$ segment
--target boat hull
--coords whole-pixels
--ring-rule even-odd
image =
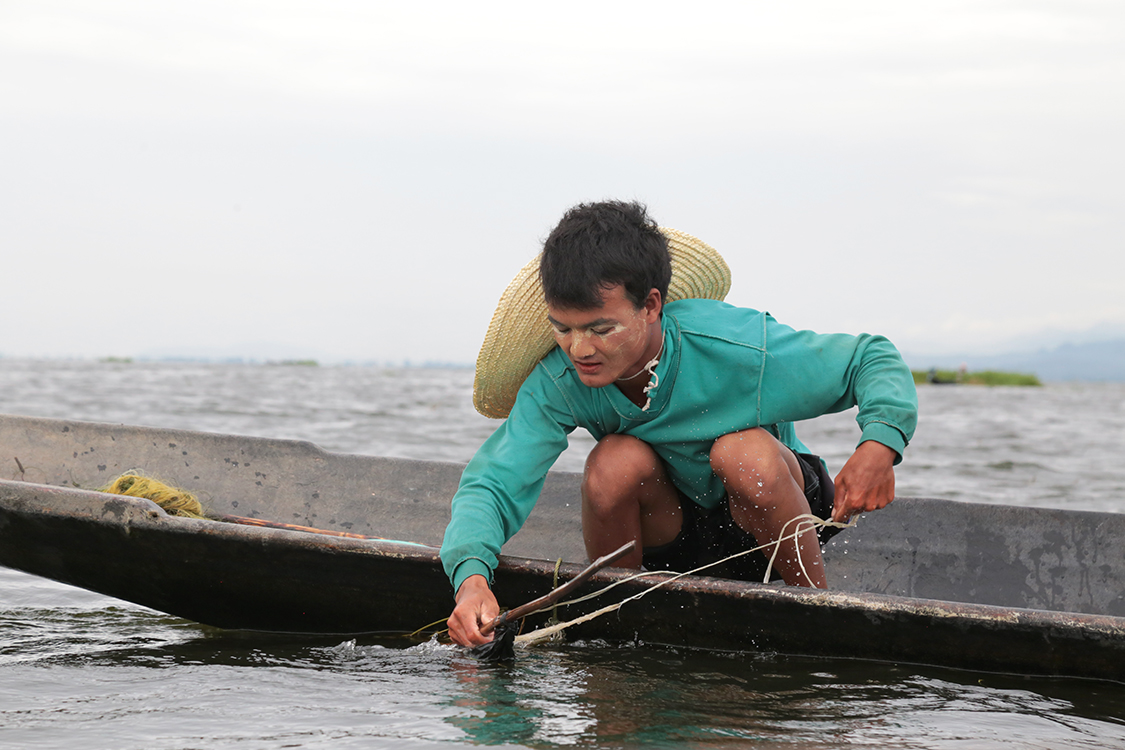
[[[405,633],[438,629],[454,603],[434,545],[446,523],[438,509],[459,466],[332,456],[306,444],[16,418],[0,418],[0,449],[13,458],[20,478],[0,480],[0,564],[216,627],[302,633]],[[720,650],[746,650],[937,665],[981,670],[1122,680],[1125,676],[1125,618],[1114,615],[1122,591],[1120,568],[1108,569],[1102,558],[1077,546],[1067,554],[1090,563],[1089,570],[1057,571],[1055,581],[1086,580],[1085,589],[1069,599],[1057,594],[1052,600],[1103,611],[1063,611],[1010,605],[1014,601],[1043,601],[1039,588],[1012,592],[1006,583],[1039,542],[988,541],[1001,572],[991,589],[964,572],[977,569],[963,559],[948,562],[949,578],[934,582],[932,570],[944,553],[919,548],[913,528],[938,513],[946,527],[974,529],[980,519],[996,519],[1010,532],[1018,511],[902,498],[863,527],[867,536],[840,534],[850,555],[828,552],[830,576],[892,591],[810,590],[697,576],[673,579],[661,574],[633,580],[633,571],[610,569],[597,573],[582,591],[620,584],[599,598],[557,610],[564,621],[643,592],[644,596],[568,631],[570,637]],[[281,471],[268,454],[319,462],[320,518],[336,530],[386,528],[416,537],[409,542],[344,537],[170,516],[150,501],[26,480],[32,468],[73,485],[94,486],[93,478],[123,465],[145,445],[168,446],[181,460],[191,445],[191,463],[207,463],[213,472],[233,472],[221,459],[236,445],[251,452],[259,474],[270,476]],[[520,544],[552,554],[502,556],[494,587],[501,603],[511,607],[544,595],[555,585],[556,557],[562,582],[584,567],[574,548],[577,535],[576,476],[554,476]],[[1023,537],[1089,538],[1100,556],[1117,554],[1102,538],[1119,538],[1120,516],[1056,512],[1029,514]],[[225,511],[246,506],[265,519],[271,506],[246,482],[245,492],[228,483],[208,503]],[[964,601],[895,594],[928,588],[946,589]],[[346,515],[346,508],[359,505],[355,487],[363,487],[368,507],[361,517]],[[273,521],[309,521],[313,514],[277,511]],[[205,485],[221,486],[222,476],[190,467]],[[218,440],[219,457],[203,459],[197,446]],[[83,433],[62,451],[52,434]],[[91,466],[76,461],[81,452],[70,448],[90,443]],[[529,619],[527,627],[543,626],[548,612]],[[48,456],[62,453],[61,468],[49,468]],[[371,500],[373,486],[394,502]],[[335,473],[347,479],[334,485],[325,478]],[[971,599],[992,596],[1004,606]]]

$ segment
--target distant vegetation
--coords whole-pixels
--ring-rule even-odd
[[[307,366],[314,367],[318,366],[318,361],[314,359],[287,359],[279,362],[278,364],[288,366]]]
[[[124,357],[108,356],[100,359],[99,362],[103,363],[122,364],[128,364],[133,362],[132,357]]]
[[[994,386],[1042,386],[1041,382],[1036,375],[992,370],[962,373],[952,370],[932,370],[928,371],[912,370],[915,384],[960,384]]]
[[[935,356],[918,354],[904,355],[910,368],[946,368],[956,370],[960,363],[970,363],[977,371],[990,370],[1018,373],[1033,373],[1044,382],[1125,382],[1125,336],[1117,333],[1117,337],[1104,340],[1092,340],[1082,343],[1068,343],[1031,352],[995,354],[988,354],[967,352]]]

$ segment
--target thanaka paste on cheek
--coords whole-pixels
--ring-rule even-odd
[[[619,323],[614,325],[607,331],[603,333],[598,333],[592,330],[572,330],[565,334],[555,332],[556,339],[562,346],[562,340],[569,335],[571,339],[568,349],[573,354],[576,349],[587,349],[591,340],[599,340],[604,342],[599,348],[607,354],[614,354],[626,345],[635,341],[639,332],[643,335],[643,331],[634,331],[632,335],[619,340],[620,334],[629,331],[628,327]]]

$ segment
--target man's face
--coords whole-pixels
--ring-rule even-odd
[[[660,294],[653,289],[642,308],[636,308],[626,295],[623,285],[615,285],[602,293],[602,306],[589,309],[561,308],[548,304],[548,312],[557,342],[573,363],[582,382],[589,387],[600,388],[612,384],[615,380],[638,373],[657,352],[648,350],[659,347],[659,313],[661,305]]]

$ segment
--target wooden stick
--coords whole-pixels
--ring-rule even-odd
[[[269,528],[292,530],[329,536],[362,539],[392,541],[377,537],[358,534],[283,523],[248,517],[220,514],[214,514],[206,517],[210,520]]]
[[[503,613],[482,627],[480,632],[486,635],[510,620],[516,620],[534,612],[552,605],[586,581],[594,573],[614,562],[635,549],[637,541],[631,540],[620,548],[597,559],[574,578],[543,596],[528,603]]]

